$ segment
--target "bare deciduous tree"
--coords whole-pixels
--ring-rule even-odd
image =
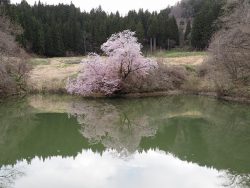
[[[211,59],[212,64],[216,71],[220,73],[216,75],[220,75],[216,81],[221,82],[219,77],[223,76],[224,79],[227,79],[227,81],[234,85],[250,85],[250,0],[228,0],[224,9],[225,15],[220,18],[221,28],[214,36],[212,41],[210,45]]]
[[[22,31],[20,27],[13,24],[9,21],[9,19],[3,16],[0,16],[0,96],[5,96],[13,94],[16,94],[25,89],[25,81],[28,71],[28,67],[25,63],[28,57],[24,50],[22,50],[15,40],[15,36],[21,33]]]
[[[11,186],[17,178],[23,176],[24,174],[20,169],[13,167],[1,167],[0,170],[0,187],[2,188],[6,188],[11,187]]]

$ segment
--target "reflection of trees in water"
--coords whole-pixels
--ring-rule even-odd
[[[250,186],[250,174],[233,174],[229,172],[227,172],[225,176],[226,181],[227,182],[222,185],[227,188],[227,187],[232,188],[249,188]]]
[[[19,169],[15,167],[3,167],[1,168],[0,169],[0,186],[1,188],[5,188],[12,187],[12,185],[15,181],[18,178],[24,175],[24,173]]]
[[[126,109],[117,107],[110,103],[105,102],[89,101],[81,101],[83,102],[72,103],[69,109],[69,114],[77,117],[78,122],[82,125],[81,134],[86,138],[88,138],[91,143],[101,142],[104,146],[109,148],[113,148],[119,151],[125,149],[131,152],[135,151],[138,147],[140,143],[142,137],[154,136],[156,132],[157,127],[150,125],[150,120],[149,116],[144,113],[135,115],[134,117],[133,112],[127,113]]]
[[[17,130],[21,127],[20,122],[23,122],[23,124],[28,124],[30,125],[33,120],[34,116],[30,113],[30,108],[26,102],[24,101],[26,100],[17,101],[13,100],[15,101],[9,101],[5,103],[1,103],[0,106],[0,145],[6,142],[4,141],[10,139],[9,136],[10,128],[11,130],[14,126]]]
[[[163,97],[159,98],[138,99],[98,100],[87,100],[71,102],[68,112],[71,115],[75,116],[82,127],[81,131],[82,135],[93,143],[100,142],[106,147],[119,150],[126,149],[131,152],[139,148],[145,150],[152,148],[158,148],[164,151],[172,153],[180,159],[195,162],[202,166],[207,166],[222,170],[230,169],[230,172],[235,171],[239,174],[250,174],[250,169],[248,165],[250,161],[249,154],[250,115],[248,106],[221,102],[213,99],[193,97]],[[148,139],[145,137],[153,137]]]
[[[250,111],[248,106],[226,103],[208,98],[175,96],[176,97],[161,97],[138,99],[90,100],[84,100],[76,98],[62,98],[57,96],[57,100],[48,96],[41,98],[34,98],[35,101],[41,101],[43,112],[53,112],[52,108],[47,109],[48,105],[58,108],[64,105],[62,112],[65,112],[66,105],[68,114],[75,117],[81,125],[81,134],[88,139],[83,139],[78,131],[79,127],[75,122],[75,118],[71,119],[67,119],[67,114],[40,113],[35,115],[28,104],[0,105],[0,162],[3,164],[13,164],[19,159],[27,159],[38,155],[46,158],[50,156],[59,155],[73,156],[84,148],[89,148],[93,149],[95,145],[90,146],[87,140],[93,143],[100,142],[106,147],[115,149],[119,151],[125,149],[132,152],[139,148],[145,150],[155,148],[172,153],[177,157],[183,160],[191,161],[202,166],[214,167],[219,170],[225,170],[229,169],[231,174],[236,174],[235,177],[243,177],[241,182],[247,182],[247,176],[240,174],[250,174],[250,152],[249,148],[250,140]],[[232,176],[232,182],[239,179]],[[57,153],[58,148],[65,152]]]
[[[20,147],[20,143],[26,136],[30,134],[31,130],[35,127],[34,115],[35,114],[31,113],[32,109],[26,102],[26,100],[13,100],[12,98],[12,101],[8,101],[0,104],[0,165],[4,164],[8,164],[7,162],[11,161],[12,157],[14,157],[17,155],[14,155],[21,151],[19,151]]]

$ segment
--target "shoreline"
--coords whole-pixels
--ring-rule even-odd
[[[98,94],[90,96],[88,96],[72,95],[67,93],[66,90],[62,90],[42,91],[38,91],[34,90],[21,95],[14,95],[6,97],[0,98],[0,103],[2,103],[6,100],[10,100],[13,99],[17,100],[25,98],[25,97],[39,94],[42,95],[61,95],[70,96],[75,97],[73,96],[79,97],[85,99],[103,99],[108,98],[106,99],[119,98],[137,98],[158,97],[177,96],[181,95],[186,96],[188,95],[193,96],[202,96],[217,99],[215,100],[221,101],[234,102],[236,103],[250,105],[250,98],[246,97],[223,96],[218,96],[216,92],[193,92],[181,90],[160,91],[149,92],[145,92],[129,93],[111,96],[107,96]]]
[[[170,96],[186,95],[199,96],[203,96],[217,99],[218,100],[224,101],[241,103],[250,104],[250,98],[242,97],[224,96],[220,96],[220,97],[215,93],[217,92],[201,92],[197,93],[180,90],[174,90],[170,91],[163,91],[157,92],[139,93],[132,93],[121,95],[121,97],[130,98],[150,97]]]
[[[250,105],[250,98],[244,97],[224,96],[218,96],[216,92],[195,92],[180,90],[161,91],[145,92],[129,93],[111,96],[107,96],[98,94],[90,96],[86,96],[74,95],[68,94],[65,90],[61,90],[55,91],[57,90],[39,92],[34,90],[29,92],[28,91],[27,95],[34,95],[38,94],[45,95],[51,95],[55,94],[58,95],[75,96],[87,99],[92,99],[105,98],[110,99],[119,97],[122,98],[138,98],[155,97],[174,96],[182,95],[201,96],[217,99],[217,100],[222,101],[234,102],[244,104]]]
[[[164,86],[156,89],[150,88],[141,92],[136,91],[129,93],[124,93],[117,95],[111,96],[107,96],[100,94],[94,94],[90,96],[79,96],[86,98],[112,98],[117,97],[130,98],[149,97],[181,95],[188,95],[205,96],[215,98],[219,100],[250,104],[250,94],[242,95],[243,93],[240,91],[232,93],[227,93],[223,96],[218,95],[214,86],[210,82],[207,78],[199,78],[197,75],[197,71],[198,67],[202,65],[206,58],[204,54],[203,56],[191,56],[185,57],[167,58],[163,58],[163,64],[170,67],[177,67],[181,69],[185,70],[186,79],[180,86],[176,87],[168,88]],[[27,81],[27,95],[38,94],[57,94],[73,96],[66,92],[65,88],[66,84],[68,78],[74,78],[77,74],[82,68],[80,62],[82,58],[52,58],[48,59],[33,59],[31,62],[33,68],[29,74]]]

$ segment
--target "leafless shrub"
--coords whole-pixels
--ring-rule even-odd
[[[209,62],[212,67],[215,82],[218,86],[219,92],[225,92],[222,90],[231,88],[232,84],[235,87],[250,86],[250,4],[249,0],[228,0],[226,6],[224,7],[225,15],[220,18],[221,28],[214,36],[209,48],[211,56],[211,58]]]
[[[145,78],[141,78],[141,80],[134,80],[133,83],[134,83],[132,87],[126,87],[126,92],[146,92],[161,91],[176,90],[181,89],[182,84],[184,83],[187,78],[187,73],[186,69],[182,66],[168,65],[163,62],[163,60],[159,59],[157,60],[158,64],[158,68],[151,71],[147,77]],[[137,83],[141,83],[139,84],[137,86]]]
[[[197,71],[198,77],[202,77],[201,78],[205,77],[210,73],[212,68],[211,64],[206,63],[208,62],[208,57],[199,67],[198,65]]]
[[[2,188],[12,187],[12,183],[13,185],[16,178],[17,179],[19,177],[23,176],[24,174],[20,169],[13,167],[14,168],[6,167],[1,167],[0,170],[0,186],[1,188],[4,187]]]
[[[229,172],[226,172],[226,176],[225,178],[227,179],[226,183],[225,183],[222,185],[226,188],[227,187],[233,188],[242,187],[249,187],[250,185],[250,175],[248,174],[233,174]]]
[[[0,17],[0,96],[7,96],[13,94],[17,94],[21,91],[25,90],[25,82],[27,75],[27,73],[29,69],[25,62],[27,61],[28,55],[24,52],[26,51],[22,50],[15,40],[15,36],[16,34],[20,34],[21,31],[19,27],[12,24],[11,23],[8,19],[4,17]]]

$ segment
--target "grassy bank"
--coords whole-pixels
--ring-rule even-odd
[[[216,86],[213,81],[210,77],[200,75],[200,71],[207,56],[204,52],[171,52],[171,53],[163,55],[158,54],[157,56],[150,57],[162,63],[166,67],[163,69],[171,69],[170,76],[175,77],[175,72],[181,70],[181,74],[184,74],[185,79],[179,88],[165,86],[162,90],[158,87],[157,90],[147,90],[141,91],[144,93],[136,92],[131,94],[127,94],[128,97],[135,96],[135,97],[142,96],[149,96],[175,94],[186,94],[205,95],[210,96],[217,97],[217,91]],[[29,61],[33,68],[30,73],[28,81],[28,91],[31,93],[66,93],[65,88],[68,78],[75,77],[80,70],[82,65],[81,66],[80,61],[86,57],[61,57],[57,58],[34,58]],[[250,97],[250,88],[241,88],[242,91],[240,93],[244,93],[244,95],[240,95],[239,90],[234,89],[231,93],[226,96],[219,96],[227,100],[244,101],[249,101]],[[173,78],[171,82],[176,82]]]
[[[29,61],[29,63],[33,68],[30,73],[28,81],[28,88],[29,92],[34,93],[58,93],[65,92],[65,88],[68,78],[76,76],[80,69],[82,65],[80,64],[81,60],[86,57],[59,57],[57,58],[34,58]],[[169,66],[182,66],[191,71],[198,65],[202,63],[205,57],[205,55],[190,56],[190,52],[186,52],[186,56],[173,57],[155,56],[150,58],[158,60],[160,59],[161,62]]]
[[[149,54],[149,56],[161,58],[176,58],[180,57],[201,56],[205,56],[207,53],[203,51],[190,51],[174,50],[167,51],[165,50],[160,50],[162,51],[158,51],[151,54]]]
[[[30,72],[29,78],[28,81],[28,88],[29,92],[34,93],[58,93],[65,92],[65,88],[67,81],[68,78],[76,75],[78,72],[80,68],[80,63],[83,58],[84,57],[73,57],[69,58],[35,58],[30,60],[29,63],[33,68]]]

